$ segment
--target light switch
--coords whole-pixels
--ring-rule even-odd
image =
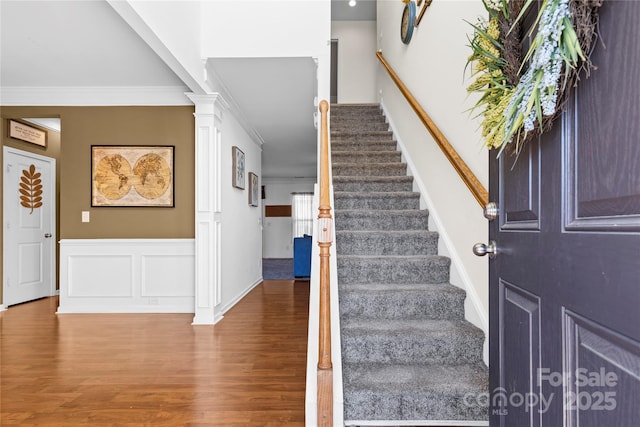
[[[82,221],[83,223],[87,223],[90,222],[90,212],[88,211],[82,211]]]

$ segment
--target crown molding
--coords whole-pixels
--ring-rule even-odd
[[[128,87],[123,87],[0,87],[0,105],[7,106],[180,106],[193,104],[185,94],[189,89],[185,86],[138,86]]]
[[[210,88],[214,88],[223,98],[226,101],[227,107],[255,144],[261,149],[264,142],[264,140],[262,136],[249,121],[223,82],[210,64],[207,63],[206,68],[207,78],[206,76],[206,81]]]

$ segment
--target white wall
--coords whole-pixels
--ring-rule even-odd
[[[472,120],[469,111],[476,99],[467,95],[466,86],[470,83],[463,73],[469,52],[467,35],[472,30],[465,20],[472,23],[485,14],[481,1],[446,1],[432,2],[419,27],[415,29],[412,40],[407,47],[400,41],[399,26],[404,3],[393,0],[378,0],[378,45],[387,60],[471,169],[486,187],[488,182],[488,153],[482,146],[477,120]],[[488,227],[480,207],[456,173],[382,67],[378,65],[378,79],[382,102],[396,131],[398,139],[408,155],[416,180],[430,202],[431,224],[438,225],[441,236],[440,245],[443,252],[452,258],[452,283],[467,289],[467,314],[471,311],[474,323],[487,331],[488,301],[488,259],[474,256],[471,250],[474,243],[488,241]]]
[[[325,53],[330,36],[330,25],[331,17],[330,0],[273,0],[269,1],[243,0],[217,0],[203,3],[202,8],[202,57],[236,58],[241,57],[316,57]]]
[[[106,0],[121,16],[190,88],[195,93],[203,93],[207,90],[203,70],[203,66],[201,54],[201,26],[207,25],[201,19],[201,3],[197,1],[174,1]]]
[[[221,299],[220,306],[223,313],[262,280],[262,258],[261,207],[249,207],[249,197],[248,172],[254,172],[261,179],[261,148],[246,132],[231,113],[227,112],[223,114],[221,129],[221,148],[222,172],[221,189],[222,194],[220,219],[221,225]],[[238,146],[245,154],[246,182],[244,190],[232,187],[232,146]]]
[[[376,21],[332,21],[331,37],[338,40],[338,103],[373,103],[378,102],[376,86],[376,75],[374,71],[378,62],[375,53],[377,49],[376,32]]]
[[[265,217],[263,221],[263,258],[292,258],[293,254],[292,219],[289,217]],[[263,206],[270,205],[291,205],[291,193],[296,192],[313,192],[314,188],[314,181],[307,179],[295,179],[291,180],[275,179],[267,179],[262,182],[266,187],[266,199],[263,200]]]

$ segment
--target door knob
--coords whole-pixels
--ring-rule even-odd
[[[45,233],[44,237],[47,238],[51,238],[52,236],[52,234],[50,233]]]
[[[498,252],[498,249],[495,241],[491,240],[488,245],[482,243],[478,243],[473,246],[473,253],[477,256],[484,256],[488,254],[491,259],[495,258]]]
[[[499,211],[498,205],[494,202],[490,202],[485,205],[485,206],[483,210],[483,214],[486,219],[490,221],[494,220],[498,217]]]

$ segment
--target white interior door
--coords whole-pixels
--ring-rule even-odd
[[[3,304],[7,306],[40,298],[55,295],[55,244],[56,240],[55,215],[55,159],[42,156],[4,146],[4,176],[3,201],[4,223],[3,261],[4,283]]]

